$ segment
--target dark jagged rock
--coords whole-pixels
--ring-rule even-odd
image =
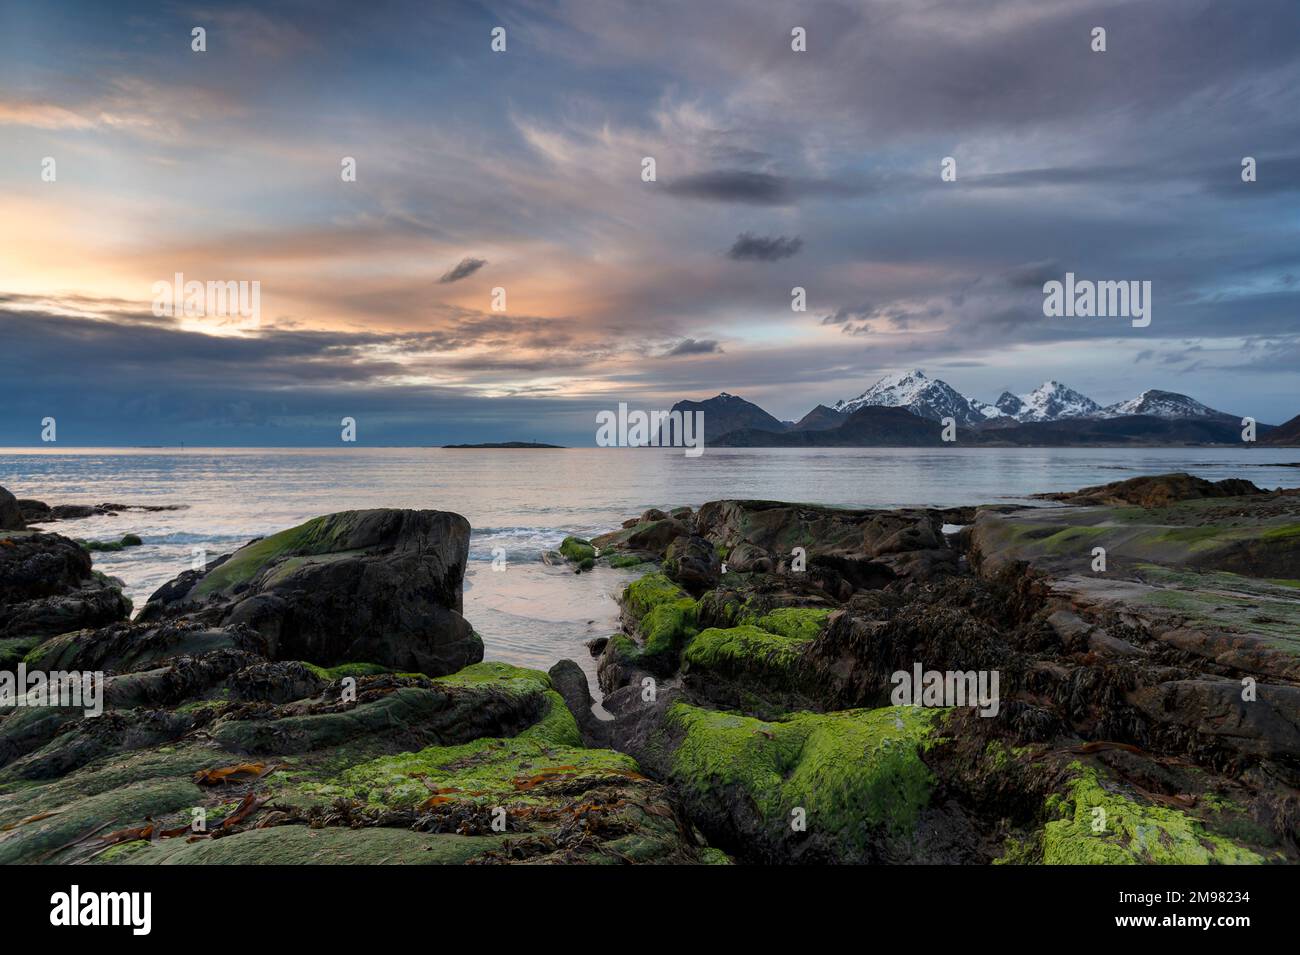
[[[612,739],[612,727],[609,721],[599,719],[593,712],[594,701],[591,694],[586,675],[573,660],[560,660],[547,672],[552,685],[560,695],[576,721],[586,746],[609,747]]]
[[[82,628],[101,626],[124,618],[130,613],[131,603],[123,594],[119,583],[92,571],[90,555],[76,542],[60,535],[28,530],[0,532],[0,641],[12,640],[26,643],[25,651],[47,637]],[[6,662],[0,652],[0,664]]]
[[[468,553],[469,524],[459,515],[434,511],[370,510],[331,514],[249,544],[194,577],[188,590],[174,584],[155,593],[140,616],[143,621],[157,621],[185,614],[215,625],[245,625],[265,637],[273,659],[302,659],[325,666],[364,661],[434,675],[453,672],[482,658],[482,642],[462,615],[461,587]]]
[[[50,505],[42,501],[31,499],[19,499],[17,503],[23,517],[28,524],[81,519],[94,516],[115,516],[123,512],[135,511],[144,512],[156,512],[186,509],[188,505],[179,504],[163,505],[105,503],[97,504],[74,504]]]
[[[666,575],[692,595],[698,596],[716,585],[721,571],[721,562],[713,545],[703,537],[695,535],[690,537],[677,537],[669,545],[664,555],[663,568]]]
[[[0,486],[0,530],[23,530],[27,526],[19,501],[6,489]]]

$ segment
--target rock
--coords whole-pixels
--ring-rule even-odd
[[[52,506],[42,501],[31,499],[20,499],[16,502],[27,524],[64,520],[81,519],[94,516],[115,516],[126,511],[156,512],[187,509],[188,505],[149,505],[105,503],[91,505],[85,504],[65,504]]]
[[[1088,637],[1088,647],[1092,652],[1107,656],[1120,657],[1141,657],[1143,652],[1129,642],[1111,636],[1104,630],[1099,628],[1092,631]]]
[[[598,667],[614,747],[634,755],[648,774],[672,786],[706,836],[746,861],[1256,862],[1300,858],[1289,832],[1300,813],[1292,769],[1300,726],[1295,588],[1289,583],[1202,569],[1255,558],[1278,578],[1295,579],[1291,543],[1300,515],[1300,495],[1256,495],[1231,484],[1144,518],[1131,506],[854,511],[754,501],[709,502],[693,518],[700,537],[678,537],[664,554],[663,573],[642,577],[622,595],[625,633],[608,639]],[[955,686],[996,675],[993,699],[893,708],[898,675],[919,666]],[[1100,799],[1121,815],[1110,837],[1083,841],[1077,828]],[[686,555],[702,559],[709,544],[724,552],[727,577],[682,574]],[[840,760],[822,749],[863,733],[878,741]],[[819,821],[800,837],[788,822],[792,805]],[[915,714],[935,721],[920,738],[910,738],[908,719]],[[1258,702],[1242,701],[1243,673],[1257,676]],[[1105,572],[1089,568],[1098,542],[1108,549]],[[875,758],[903,760],[876,776]],[[942,526],[959,520],[972,526],[944,536]],[[916,798],[878,786],[887,777]]]
[[[1250,481],[1241,479],[1229,479],[1213,482],[1181,472],[1152,476],[1143,476],[1069,492],[1034,495],[1039,498],[1077,504],[1134,505],[1145,508],[1157,508],[1181,501],[1260,494],[1264,492]]]
[[[23,530],[27,526],[19,503],[11,492],[0,486],[0,530]]]
[[[669,545],[664,555],[663,568],[665,574],[689,593],[697,597],[717,584],[721,568],[721,562],[712,544],[705,538],[695,535],[690,537],[677,537]]]
[[[478,664],[437,680],[381,674],[357,677],[355,702],[340,700],[336,683],[325,687],[299,664],[245,664],[218,654],[113,681],[134,681],[129,702],[140,702],[147,683],[160,703],[182,679],[203,702],[162,712],[111,710],[98,720],[63,715],[61,725],[19,735],[15,719],[0,720],[0,862],[105,862],[141,864],[376,863],[642,862],[691,864],[726,860],[703,845],[666,788],[646,778],[625,754],[583,746],[578,726],[547,674],[501,664]],[[163,831],[161,837],[121,842],[81,839],[88,830],[112,833],[151,823]],[[241,698],[230,703],[213,694],[212,678],[234,666],[227,687]],[[206,808],[211,836],[191,831],[192,807]],[[308,697],[279,702],[296,690],[308,690]],[[232,802],[252,808],[231,812]]]
[[[331,514],[249,544],[207,570],[182,595],[180,586],[158,591],[141,617],[150,621],[190,614],[215,626],[245,625],[263,636],[272,660],[298,659],[325,666],[361,661],[438,676],[482,659],[482,642],[462,615],[461,589],[468,552],[469,525],[461,516],[439,511],[373,510]]]
[[[51,508],[43,502],[31,499],[20,499],[16,502],[23,518],[29,524],[37,523],[49,519],[51,515]]]
[[[610,747],[612,738],[611,724],[596,717],[593,711],[594,701],[591,695],[586,675],[573,660],[560,660],[547,672],[552,685],[561,696],[581,731],[585,746]]]
[[[126,618],[132,606],[117,582],[92,571],[90,555],[76,542],[60,535],[33,531],[17,531],[0,538],[0,638],[40,639],[84,628],[100,626]]]
[[[742,541],[729,551],[725,561],[728,571],[742,573],[771,573],[775,567],[775,561],[766,551],[746,541]]]
[[[594,558],[596,553],[595,549],[589,541],[573,536],[566,536],[559,547],[559,553],[567,560],[574,563],[579,563]]]
[[[316,696],[321,692],[326,683],[320,674],[305,664],[297,661],[283,662],[255,662],[233,673],[228,682],[232,700],[281,704]]]
[[[113,551],[120,551],[128,547],[140,546],[144,543],[141,538],[134,534],[127,534],[117,541],[102,541],[90,540],[81,542],[82,547],[90,552]]]
[[[662,676],[673,672],[678,666],[682,649],[696,632],[696,600],[662,573],[652,573],[633,581],[625,590],[622,598],[623,618],[626,628],[635,640],[619,635],[610,638],[602,654],[598,672],[602,688],[607,693],[633,679],[640,680],[642,671]]]
[[[1245,699],[1241,681],[1178,680],[1137,689],[1128,694],[1128,700],[1157,724],[1161,730],[1171,734],[1177,745],[1195,747],[1203,741],[1214,748],[1225,748],[1239,753],[1291,761],[1300,756],[1300,687],[1256,684],[1252,699]]]
[[[49,517],[54,520],[82,519],[88,517],[116,513],[95,505],[56,505],[51,507]]]
[[[689,534],[689,530],[682,522],[669,518],[663,518],[647,524],[642,521],[626,539],[626,549],[647,552],[661,557],[675,539]]]
[[[758,862],[843,863],[881,863],[925,856],[918,851],[937,781],[920,754],[938,726],[935,712],[905,707],[823,714],[800,713],[779,721],[768,721],[676,703],[670,705],[659,727],[651,733],[640,759],[656,777],[672,780],[693,820],[721,847],[742,852],[745,859]]]

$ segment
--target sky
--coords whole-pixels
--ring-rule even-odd
[[[507,3],[0,3],[0,445],[39,445],[43,418],[55,418],[59,445],[337,445],[342,417],[355,418],[358,444],[525,440],[592,446],[597,410],[659,407],[730,391],[786,420],[859,393],[887,372],[917,368],[984,402],[1055,378],[1107,405],[1153,387],[1187,394],[1218,409],[1276,424],[1300,412],[1300,11],[1294,0],[1098,2],[1043,0],[816,2],[589,0]],[[1151,322],[1044,316],[1042,284],[1070,272],[1083,280],[1152,282]],[[256,315],[167,313],[154,299],[179,272],[186,281],[259,283]],[[1242,158],[1255,158],[1256,182],[1242,182]],[[805,289],[806,311],[792,309],[793,288]]]

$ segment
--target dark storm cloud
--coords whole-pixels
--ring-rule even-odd
[[[443,275],[438,281],[443,284],[452,283],[468,277],[472,275],[487,264],[487,260],[479,258],[465,257],[454,267]]]
[[[864,182],[800,179],[764,173],[739,170],[716,170],[685,177],[666,184],[665,189],[670,195],[684,198],[757,205],[789,205],[805,198],[846,198],[866,195],[872,189]]]
[[[870,317],[874,311],[874,306],[866,304],[855,306],[842,306],[822,318],[820,324],[825,325],[843,325],[855,320],[863,320]]]
[[[1046,282],[1056,279],[1060,279],[1063,271],[1058,263],[1054,261],[1043,261],[1023,264],[1008,270],[1003,274],[1003,278],[1010,287],[1017,289],[1041,289]]]
[[[392,384],[420,366],[395,360],[502,332],[501,327],[487,323],[451,336],[437,332],[404,334],[262,329],[249,337],[214,336],[158,325],[75,317],[11,306],[0,309],[0,339],[13,366],[38,370],[19,388],[0,388],[0,444],[38,444],[41,418],[55,416],[61,441],[74,445],[116,444],[327,445],[337,440],[340,416],[356,416],[366,443],[410,444],[514,439],[538,433],[576,444],[591,444],[590,420],[600,401],[565,398],[484,398],[457,387]],[[558,354],[532,363],[531,370],[545,373],[587,365],[583,358]],[[438,369],[474,364],[475,360],[435,357]],[[479,365],[512,371],[525,362],[495,362],[487,357]]]
[[[741,261],[760,261],[771,262],[791,257],[798,253],[804,244],[802,238],[781,236],[765,237],[746,232],[739,235],[727,254],[730,259]]]
[[[676,344],[663,353],[663,357],[673,357],[690,355],[722,353],[722,349],[719,343],[715,340],[686,338]]]

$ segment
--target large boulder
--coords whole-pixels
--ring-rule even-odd
[[[140,618],[156,622],[188,613],[213,626],[245,625],[265,638],[271,659],[307,661],[325,667],[351,662],[365,662],[434,676],[450,673],[482,659],[482,642],[462,615],[462,584],[467,560],[470,526],[462,516],[443,511],[379,509],[333,513],[250,543],[202,573],[184,575],[154,593]]]
[[[125,618],[130,612],[130,600],[123,595],[118,582],[92,571],[90,554],[75,541],[60,535],[27,531],[13,531],[0,535],[0,640],[26,642],[29,647],[42,639],[82,628],[102,626]],[[0,648],[0,664],[5,662],[4,648]]]
[[[27,526],[17,500],[7,489],[0,487],[0,530],[22,530]]]

